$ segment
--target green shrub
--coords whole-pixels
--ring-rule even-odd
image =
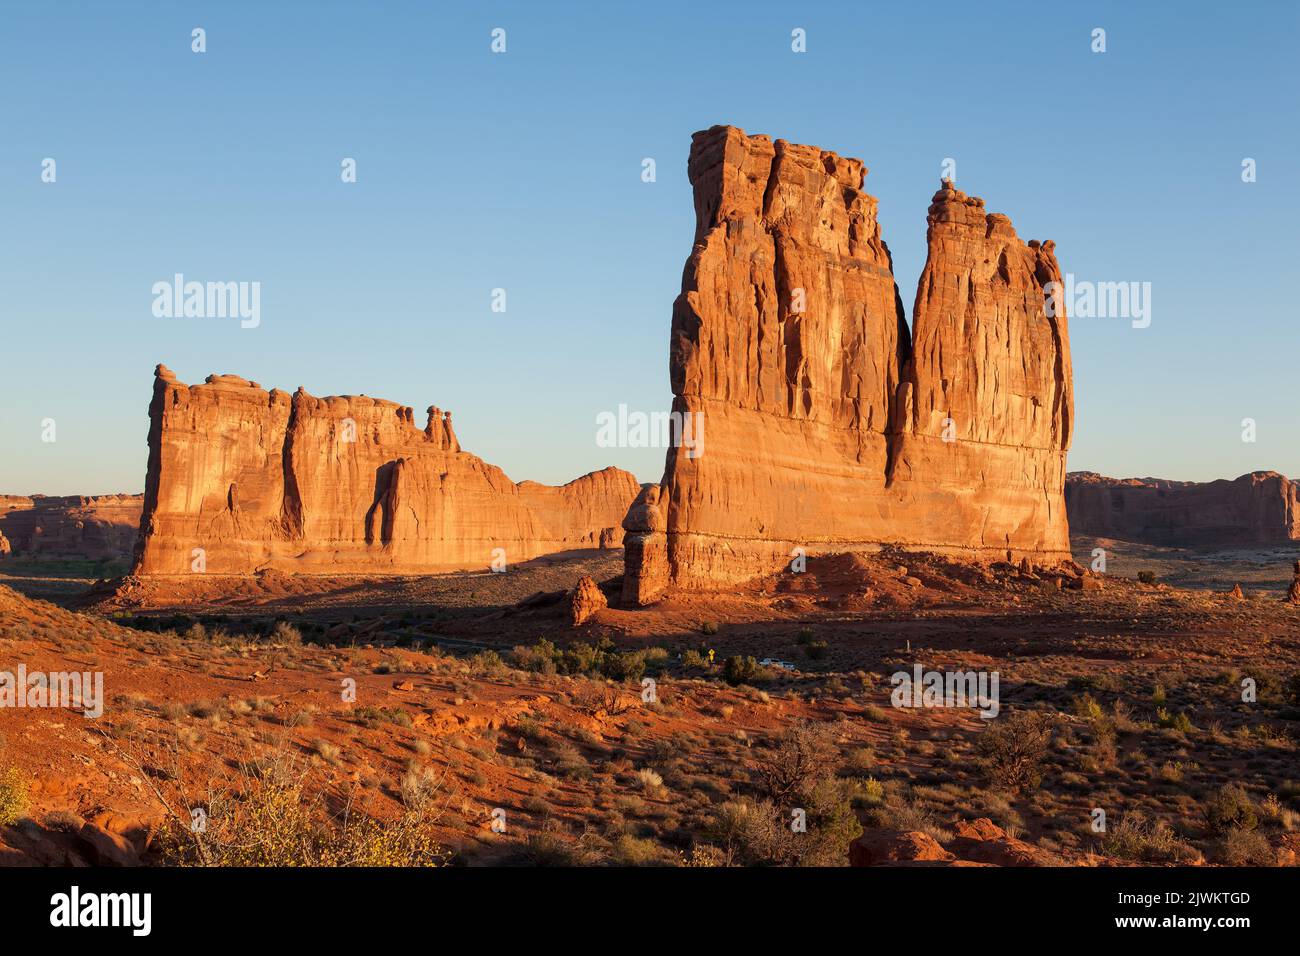
[[[1194,728],[1190,718],[1185,712],[1180,712],[1175,715],[1170,713],[1165,707],[1158,707],[1156,713],[1157,721],[1161,727],[1172,729],[1182,733],[1190,733]]]
[[[1255,831],[1236,829],[1227,832],[1215,847],[1215,855],[1221,863],[1230,866],[1274,866],[1277,861],[1276,853],[1263,835]]]
[[[644,660],[647,669],[653,673],[657,673],[667,666],[669,658],[669,653],[666,648],[659,646],[654,646],[645,649],[639,652]]]
[[[667,657],[667,652],[661,648],[621,653],[610,639],[603,638],[595,645],[579,641],[573,642],[563,652],[557,651],[553,643],[542,638],[533,648],[519,647],[514,649],[513,656],[516,663],[526,670],[548,673],[602,677],[617,681],[638,681],[645,672],[650,651],[658,650],[655,660],[661,662]]]
[[[437,866],[447,863],[447,854],[437,842],[430,822],[421,813],[409,812],[397,820],[384,822],[355,811],[335,817],[328,814],[321,800],[308,797],[299,781],[271,779],[236,793],[221,796],[209,805],[206,831],[192,834],[189,828],[170,823],[160,838],[164,861],[172,865],[231,867],[258,866],[310,867]]]
[[[567,867],[579,866],[589,862],[586,858],[582,847],[571,838],[553,829],[545,829],[529,836],[524,851],[528,860],[536,866],[548,867],[552,866]]]
[[[25,816],[30,806],[28,781],[16,767],[11,767],[0,773],[0,825],[8,825],[16,822]]]
[[[1205,806],[1204,813],[1207,825],[1216,832],[1225,833],[1232,830],[1254,830],[1258,823],[1258,814],[1253,802],[1245,791],[1239,785],[1229,784],[1220,788]]]
[[[606,654],[601,662],[600,673],[608,679],[616,681],[639,681],[646,669],[645,658],[641,652],[633,652],[625,653],[613,652]]]
[[[413,723],[409,713],[399,708],[387,708],[370,705],[363,705],[353,709],[353,716],[360,723],[368,728],[373,729],[383,723],[390,723],[409,728]]]
[[[1086,693],[1073,701],[1074,712],[1080,717],[1090,722],[1101,720],[1105,716],[1102,707],[1091,694]]]
[[[626,866],[657,866],[674,865],[675,857],[653,840],[635,837],[628,834],[622,834],[615,840],[611,850],[611,859],[615,865]]]
[[[845,783],[824,779],[812,788],[803,807],[779,807],[766,800],[756,801],[746,798],[721,804],[710,823],[706,836],[720,848],[723,860],[746,866],[842,866],[847,864],[847,846],[863,832],[847,797]],[[792,827],[793,809],[803,809],[806,830],[798,832]]]
[[[1115,825],[1107,830],[1102,839],[1101,848],[1103,854],[1125,860],[1154,863],[1165,862],[1192,862],[1199,856],[1194,849],[1181,842],[1166,822],[1158,820],[1148,822],[1140,811],[1131,811],[1120,818]]]
[[[828,642],[824,641],[813,641],[806,644],[804,648],[805,654],[810,660],[824,660],[829,654]]]
[[[303,641],[301,631],[293,625],[285,621],[277,621],[271,633],[271,641],[278,644],[301,645]]]
[[[506,670],[506,665],[498,653],[493,650],[485,650],[475,654],[470,661],[470,673],[477,677],[493,677]]]
[[[865,780],[860,782],[856,800],[866,807],[875,807],[883,805],[885,801],[885,790],[883,784],[873,777],[869,777]]]
[[[724,665],[723,677],[726,682],[734,686],[747,683],[752,684],[766,677],[766,671],[757,662],[753,656],[734,656],[727,659]]]
[[[849,752],[846,757],[844,772],[850,775],[855,772],[865,771],[874,769],[877,764],[877,759],[873,750],[869,747],[858,747]]]
[[[603,638],[599,645],[594,646],[583,642],[573,642],[563,653],[560,659],[560,672],[568,674],[584,674],[592,676],[600,673],[600,667],[604,657],[606,647],[613,648],[612,641]]]
[[[1284,684],[1282,692],[1286,702],[1292,705],[1300,706],[1300,671],[1296,671],[1288,676]]]
[[[557,672],[560,653],[553,642],[541,637],[533,647],[520,646],[513,649],[512,654],[515,665],[522,670],[546,674],[553,674]]]

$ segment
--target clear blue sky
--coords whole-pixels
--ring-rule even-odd
[[[722,122],[863,158],[909,314],[924,254],[925,212],[945,157],[957,159],[958,185],[1011,217],[1022,238],[1055,239],[1063,267],[1082,279],[1151,281],[1154,318],[1146,330],[1116,319],[1072,321],[1078,428],[1070,468],[1202,480],[1268,467],[1300,476],[1300,336],[1294,292],[1299,247],[1297,5],[1293,3],[733,3],[169,3],[14,3],[0,5],[0,492],[89,493],[142,490],[152,367],[162,360],[188,383],[222,371],[313,394],[360,393],[452,409],[463,445],[519,478],[560,482],[611,463],[657,481],[663,451],[595,447],[596,415],[623,402],[638,410],[666,408],[669,313],[692,241],[693,207],[684,167],[692,131]],[[263,319],[256,330],[231,320],[154,318],[151,285],[178,272],[197,280],[261,281]],[[340,182],[342,158],[357,159],[358,183]],[[507,53],[490,53],[492,28],[507,29]],[[1258,161],[1258,183],[1241,183],[1242,158]],[[1090,52],[1092,28],[1107,29],[1107,53]],[[1258,442],[1240,441],[1242,418],[1258,420]],[[507,313],[489,310],[492,288],[507,289]],[[791,53],[790,31],[806,29],[808,53]],[[657,159],[658,182],[641,182],[642,158]],[[43,158],[57,160],[57,184],[40,182]],[[205,28],[208,52],[192,54],[190,31]],[[41,443],[43,418],[57,420],[57,442]]]

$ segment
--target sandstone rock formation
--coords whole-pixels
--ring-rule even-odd
[[[1067,475],[1065,493],[1071,531],[1082,534],[1171,547],[1229,548],[1283,545],[1300,540],[1300,486],[1277,472],[1259,471],[1228,480],[1199,483],[1148,478],[1113,479],[1090,472],[1073,472]]]
[[[579,627],[601,610],[608,606],[607,600],[596,582],[591,576],[587,575],[580,579],[570,596],[570,612],[572,624]]]
[[[869,829],[849,845],[850,867],[882,866],[960,866],[1037,867],[1065,865],[1065,861],[1054,854],[1008,834],[986,817],[969,822],[963,820],[957,824],[954,837],[946,848],[924,832],[886,829]]]
[[[9,548],[0,543],[0,556],[10,551],[14,557],[37,560],[86,560],[97,561],[128,560],[132,555],[143,503],[143,495],[61,496],[30,496],[0,495],[0,542],[7,540]]]
[[[1065,316],[1047,314],[1045,285],[1060,278],[1052,243],[1020,242],[1005,215],[984,213],[983,203],[944,183],[929,208],[929,256],[917,290],[914,327],[910,335],[877,218],[877,200],[862,191],[865,170],[861,161],[719,125],[694,135],[688,166],[697,216],[695,243],[673,311],[669,367],[676,416],[703,416],[708,439],[699,455],[683,443],[669,450],[661,491],[648,493],[627,518],[625,600],[645,604],[668,586],[701,587],[736,582],[777,569],[799,548],[808,554],[869,548],[886,543],[1045,564],[1069,557],[1062,487],[1072,422],[1071,372]]]
[[[669,578],[666,536],[666,523],[660,503],[661,486],[652,484],[643,488],[629,510],[623,521],[625,558],[621,598],[625,604],[642,605],[654,601]]]
[[[1294,576],[1292,581],[1289,585],[1287,599],[1289,603],[1296,604],[1300,604],[1300,559],[1294,563]]]
[[[1061,866],[1065,863],[1061,858],[1050,852],[1007,834],[1004,830],[985,817],[970,822],[964,821],[957,823],[950,849],[958,859],[999,866]]]
[[[902,831],[890,829],[868,829],[849,845],[850,866],[860,867],[900,865],[919,863],[948,863],[955,860],[955,856],[946,850],[932,837],[922,831]]]
[[[204,384],[187,386],[159,365],[150,409],[149,462],[135,573],[247,573],[266,568],[303,573],[415,573],[489,567],[496,559],[511,563],[562,550],[597,547],[617,539],[614,532],[640,488],[633,475],[610,467],[559,487],[510,480],[502,470],[461,449],[448,413],[431,406],[424,429],[417,428],[411,407],[363,396],[312,397],[300,387],[293,395],[230,375],[210,375]]]

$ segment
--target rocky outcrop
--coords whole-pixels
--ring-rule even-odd
[[[581,578],[570,595],[570,616],[572,624],[576,627],[584,624],[597,613],[608,606],[607,600],[595,580],[589,575]]]
[[[669,577],[664,513],[660,505],[661,486],[652,484],[643,488],[623,520],[625,557],[621,599],[626,604],[641,605],[652,602],[667,584]]]
[[[13,557],[35,560],[81,560],[100,561],[129,560],[133,551],[143,503],[143,495],[61,496],[25,496],[3,495],[0,499],[0,556],[10,552]]]
[[[267,568],[300,573],[420,573],[514,563],[546,553],[607,545],[640,487],[631,474],[610,467],[559,487],[510,480],[502,470],[461,449],[449,413],[431,406],[423,429],[416,425],[412,408],[364,396],[313,397],[300,387],[293,395],[230,375],[210,375],[204,384],[188,386],[159,365],[150,409],[149,462],[135,572],[244,574]]]
[[[902,831],[890,829],[868,829],[849,845],[850,867],[893,866],[922,863],[943,864],[952,862],[955,858],[953,854],[947,851],[932,837],[922,831]]]
[[[891,463],[893,486],[906,503],[904,517],[917,544],[965,547],[992,555],[1004,550],[1038,562],[1068,558],[1068,532],[1063,489],[1073,416],[1072,372],[1065,309],[1048,305],[1051,289],[1062,280],[1052,241],[1019,241],[1008,217],[984,211],[984,202],[945,185],[935,196],[928,215],[928,258],[918,285],[914,309],[912,357],[906,366],[899,399],[897,451]]]
[[[958,859],[1003,867],[1014,866],[1064,866],[1064,860],[1052,853],[1010,835],[987,818],[979,818],[973,821],[962,821],[957,823],[949,848]]]
[[[852,867],[886,866],[895,867],[938,866],[954,866],[1041,867],[1066,865],[1066,861],[1054,854],[1010,835],[987,818],[979,818],[972,822],[962,821],[957,824],[953,838],[946,848],[929,835],[919,831],[903,831],[888,829],[869,829],[849,845],[849,862]]]
[[[687,170],[695,192],[696,236],[672,317],[670,372],[677,420],[707,424],[702,453],[685,441],[669,451],[661,490],[649,492],[627,518],[625,598],[645,604],[668,586],[709,587],[743,580],[778,569],[798,548],[808,555],[893,544],[1046,564],[1069,557],[1062,489],[1072,418],[1071,374],[1065,315],[1048,315],[1045,287],[1060,276],[1051,243],[1021,243],[1005,216],[985,213],[982,202],[943,184],[929,209],[929,257],[917,291],[914,329],[910,334],[877,218],[877,200],[861,190],[866,169],[858,160],[720,125],[694,136]]]
[[[1091,472],[1070,472],[1065,491],[1070,527],[1074,533],[1170,547],[1224,548],[1284,545],[1300,540],[1300,486],[1275,471],[1259,471],[1233,479],[1199,483],[1148,478],[1114,479]]]
[[[1294,604],[1300,604],[1300,561],[1296,561],[1293,567],[1294,575],[1288,589],[1287,602]]]

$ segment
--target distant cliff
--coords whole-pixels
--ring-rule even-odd
[[[40,560],[118,560],[131,558],[143,504],[143,495],[61,496],[28,496],[0,495],[0,556]]]
[[[1184,482],[1150,478],[1113,479],[1090,472],[1068,473],[1065,493],[1070,529],[1075,533],[1175,547],[1243,547],[1283,545],[1300,540],[1300,487],[1278,472],[1263,471],[1247,474],[1233,480],[1223,479],[1205,483]]]

